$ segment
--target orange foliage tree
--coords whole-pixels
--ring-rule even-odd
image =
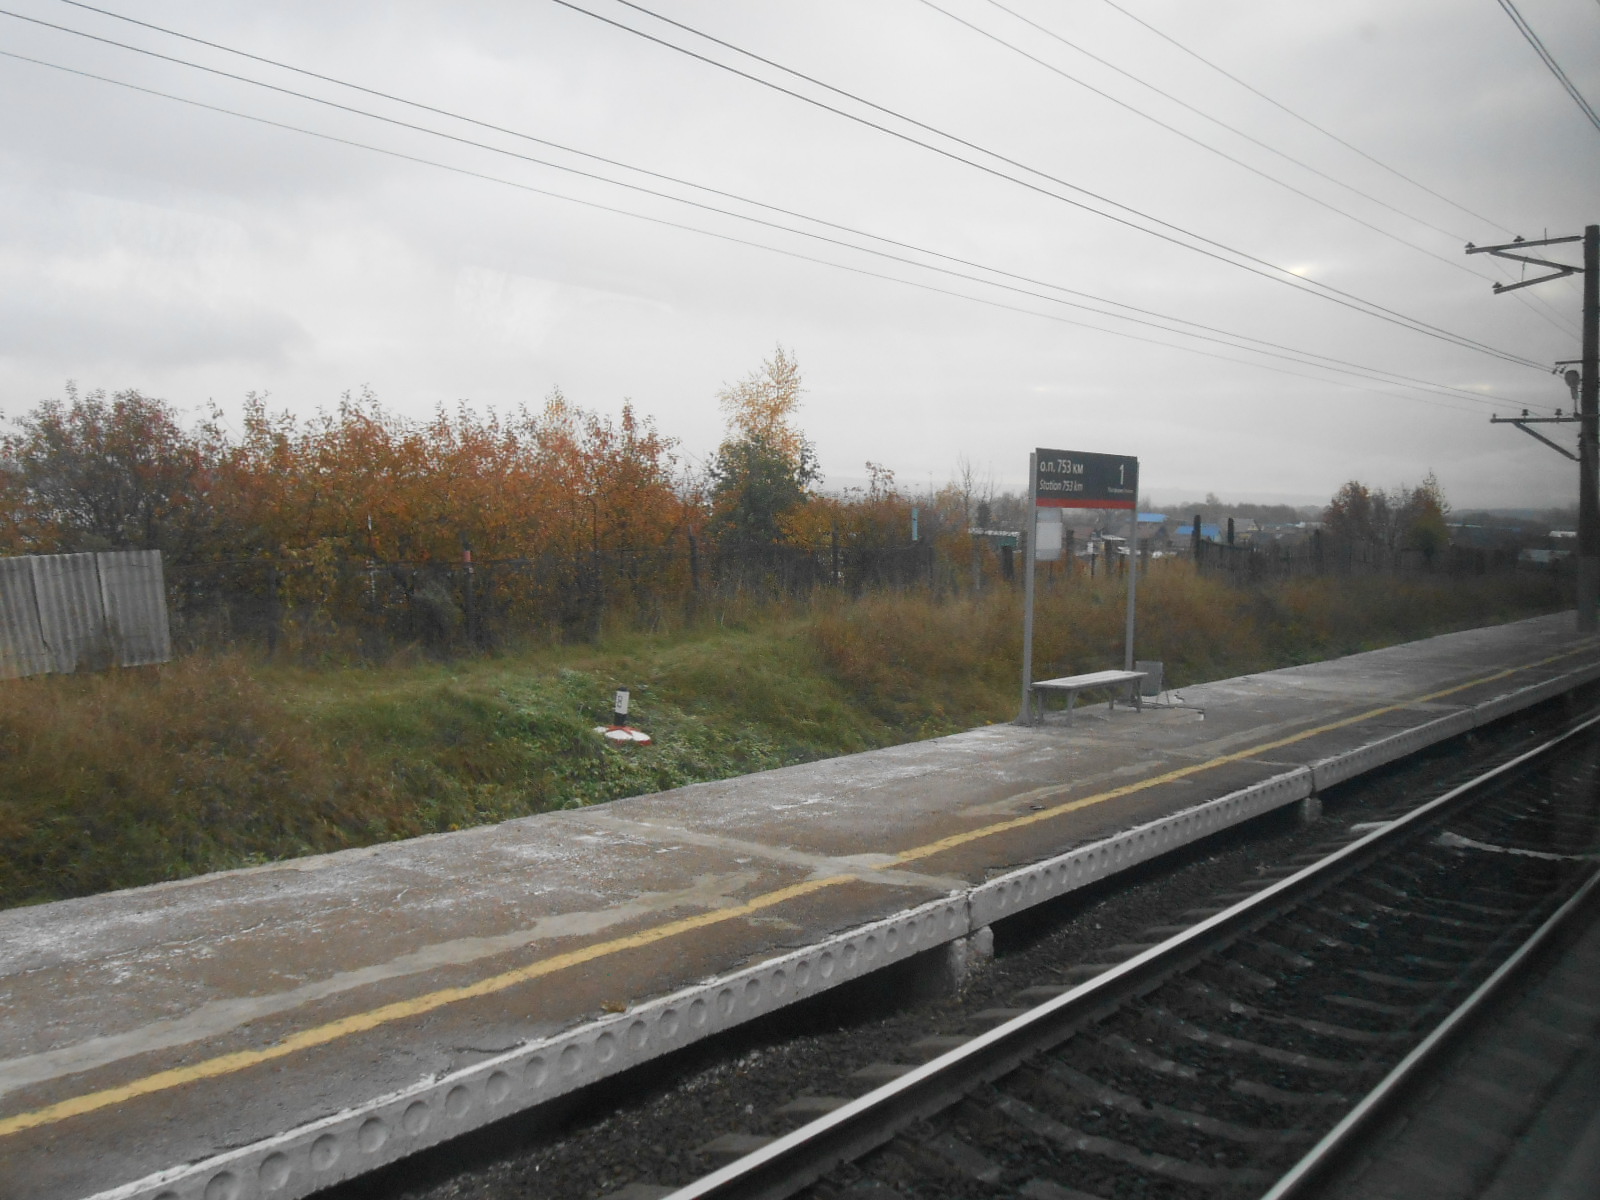
[[[67,400],[41,403],[0,446],[0,539],[12,552],[159,547],[177,572],[258,564],[257,585],[281,588],[289,601],[313,603],[336,621],[356,618],[376,604],[380,577],[410,600],[428,572],[438,594],[446,566],[460,573],[468,556],[497,567],[505,604],[537,609],[540,600],[603,604],[609,576],[622,575],[634,590],[677,569],[670,561],[689,518],[672,441],[625,403],[618,418],[585,411],[555,391],[540,410],[481,415],[464,404],[420,422],[399,417],[365,391],[306,421],[270,411],[264,396],[248,396],[239,434],[218,414],[187,430],[172,407],[134,392],[81,396],[69,388]]]
[[[157,548],[164,550],[179,616],[207,608],[212,625],[238,632],[241,611],[264,628],[379,628],[401,637],[453,640],[485,613],[506,628],[587,633],[618,606],[659,615],[664,596],[687,595],[690,585],[802,589],[930,579],[930,544],[965,539],[966,522],[946,496],[922,505],[923,546],[910,546],[910,504],[887,467],[868,463],[869,487],[821,495],[816,454],[796,420],[803,391],[797,359],[780,345],[758,370],[718,394],[728,426],[701,492],[680,467],[675,442],[625,401],[615,417],[586,410],[555,390],[538,407],[483,413],[463,403],[418,421],[395,414],[367,389],[308,419],[271,409],[266,397],[251,393],[236,424],[217,411],[190,427],[169,404],[134,392],[78,394],[38,404],[0,443],[0,552]]]
[[[5,500],[4,537],[12,551],[62,552],[156,547],[179,557],[195,553],[208,524],[200,496],[203,464],[194,439],[182,428],[172,407],[132,389],[109,396],[102,390],[83,395],[69,383],[65,402],[46,400],[18,422],[18,431],[0,440],[0,492]]]
[[[723,389],[718,397],[728,418],[728,433],[711,463],[711,532],[725,550],[745,555],[756,554],[787,543],[793,517],[806,506],[811,485],[820,477],[815,452],[793,421],[803,388],[797,362],[779,345],[773,357],[740,383]]]

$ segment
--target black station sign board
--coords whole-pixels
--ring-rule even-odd
[[[1033,482],[1035,505],[1045,508],[1135,509],[1137,503],[1138,461],[1136,457],[1044,449],[1037,449],[1036,454],[1036,470]]]

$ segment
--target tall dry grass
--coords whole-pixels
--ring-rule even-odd
[[[416,825],[359,747],[330,744],[307,719],[272,699],[240,656],[182,660],[156,670],[14,680],[0,687],[0,903],[78,895],[192,874],[200,870],[328,850],[413,833]]]
[[[1311,578],[1243,589],[1197,574],[1189,562],[1162,563],[1139,581],[1136,656],[1163,661],[1170,687],[1335,657],[1415,638],[1552,611],[1563,603],[1557,581],[1545,576]],[[997,588],[974,597],[940,601],[923,592],[882,594],[820,610],[813,631],[829,669],[878,717],[908,731],[929,734],[981,720],[1006,719],[1020,707],[1022,598],[1015,589]],[[1124,651],[1125,583],[1079,574],[1063,577],[1036,592],[1034,678],[1121,667]]]
[[[475,825],[754,771],[899,740],[894,730],[868,720],[820,666],[815,649],[793,621],[774,621],[756,628],[699,630],[670,637],[618,634],[607,647],[565,647],[441,664],[414,657],[377,668],[272,666],[234,655],[194,656],[160,667],[78,677],[48,677],[0,682],[0,906],[75,896],[288,857]],[[634,710],[659,739],[645,754],[594,737],[619,684],[633,687]]]
[[[613,630],[599,646],[532,647],[514,654],[441,663],[414,657],[371,668],[267,666],[240,655],[194,656],[157,668],[0,682],[0,906],[81,895],[230,867],[478,824],[930,736],[1015,716],[1019,704],[1021,611],[1016,591],[997,587],[974,597],[940,599],[925,590],[770,609],[707,611],[698,625],[666,633]],[[1162,659],[1175,686],[1337,655],[1465,626],[1502,621],[1560,607],[1560,594],[1549,578],[1311,580],[1247,591],[1201,577],[1182,563],[1165,565],[1141,582],[1139,657]],[[1039,591],[1035,661],[1037,675],[1073,673],[1121,664],[1124,602],[1121,582],[1065,577]],[[643,754],[605,744],[591,733],[618,685],[633,688],[634,711],[658,742]]]

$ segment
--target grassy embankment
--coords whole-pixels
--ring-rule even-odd
[[[160,668],[0,682],[0,906],[45,901],[281,858],[457,828],[941,734],[1014,716],[1021,638],[1016,594],[996,591],[975,600],[934,601],[922,594],[883,595],[656,635],[619,632],[592,646],[548,647],[447,664],[401,659],[379,667],[273,665],[242,654],[191,657]],[[1173,686],[1345,654],[1448,630],[1514,619],[1558,607],[1556,589],[1544,578],[1311,580],[1258,590],[1237,591],[1177,565],[1141,583],[1140,656],[1163,659]],[[1120,665],[1121,588],[1082,580],[1040,593],[1038,670],[1066,672]],[[620,684],[632,687],[636,717],[659,741],[645,750],[607,746],[590,732]]]

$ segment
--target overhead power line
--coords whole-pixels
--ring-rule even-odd
[[[987,0],[989,4],[1042,34],[1139,85],[1279,157],[1392,212],[1443,235],[1462,242],[1469,239],[1381,199],[1307,163],[1230,124],[1095,53],[998,0]],[[1093,86],[929,0],[920,0],[924,5],[1041,66],[1217,154],[1222,157],[1336,213],[1441,262],[1487,281],[1495,282],[1491,277],[1469,268],[1455,258],[1448,258],[1376,225],[1246,163]],[[1517,299],[1534,315],[1568,337],[1577,335],[1568,324],[1555,317],[1542,297],[1529,297],[1518,294]]]
[[[1247,141],[1366,200],[1452,239],[1461,240],[1462,235],[1360,189],[1347,181],[1320,169],[1186,101],[1137,74],[1121,67],[998,0],[986,0],[989,4],[1052,39]]]
[[[1481,403],[1490,403],[1480,393],[1420,379],[1310,351],[1287,346],[1249,335],[1202,324],[1172,315],[1144,309],[1118,301],[963,259],[830,222],[781,209],[729,193],[718,193],[726,197],[833,228],[839,231],[999,276],[1008,279],[1117,308],[1124,312],[1108,312],[1092,305],[1032,291],[1027,288],[928,264],[913,259],[770,221],[618,180],[532,156],[518,153],[407,122],[230,73],[147,52],[165,61],[194,66],[203,71],[241,82],[254,83],[269,90],[307,100],[353,115],[367,117],[410,131],[437,136],[456,144],[499,154],[538,166],[550,167],[587,179],[620,187],[656,198],[684,204],[712,214],[749,222],[770,229],[803,237],[842,249],[864,253],[898,263],[1065,306],[1183,336],[1311,366],[1340,371],[1365,379],[1414,387],[1444,394],[1453,393]],[[88,72],[74,71],[87,77],[124,86],[134,86]],[[151,90],[150,93],[186,103],[199,103]],[[231,110],[215,109],[220,112],[261,120],[248,114],[235,114]],[[57,65],[29,59],[42,65]],[[816,262],[828,261],[800,256]],[[685,183],[691,187],[700,188],[697,184]]]
[[[1407,183],[1448,204],[1485,225],[1511,233],[1507,225],[1485,217],[1455,200],[1404,173],[1296,111],[1205,57],[1113,0],[1103,0],[1107,5],[1192,58],[1296,120]]]
[[[822,258],[781,247],[551,190],[428,158],[347,138],[177,95],[65,65],[2,50],[0,57],[24,62],[218,114],[419,165],[513,188],[519,191],[641,221],[925,291],[1156,346],[1392,398],[1400,398],[1457,411],[1468,411],[1448,397],[1440,398],[1382,390],[1248,359],[1244,359],[1123,330],[1113,329],[1072,318]],[[1298,364],[1328,370],[1341,369],[1296,359]],[[1485,398],[1461,389],[1450,389],[1483,403]],[[1260,353],[1252,348],[1223,342],[1228,348]],[[1389,380],[1343,371],[1384,384]],[[1182,330],[1163,329],[1181,336],[1196,337]],[[1423,384],[1434,389],[1446,389],[1449,385]]]
[[[199,63],[25,16],[27,21],[87,39],[380,122],[696,208],[709,212],[897,262],[1141,325],[1306,364],[1347,371],[1360,377],[1461,395],[1478,402],[1489,403],[1480,393],[1435,383],[1158,312],[959,257],[645,169],[398,96],[131,18],[120,18],[149,29],[301,75],[567,152],[667,182],[924,256],[1061,294],[1051,296],[941,267],[738,212],[499,147]],[[1122,310],[1115,313],[1063,298],[1063,294]],[[74,0],[64,2],[109,16],[121,15]],[[2,9],[0,15],[18,16]]]
[[[1554,58],[1511,0],[1498,0],[1499,4],[1551,72],[1591,123],[1600,131],[1600,115],[1583,95]]]
[[[508,129],[492,123],[468,117],[426,104],[400,97],[378,90],[369,88],[320,73],[291,65],[273,59],[219,43],[191,35],[149,22],[141,20],[103,8],[83,2],[83,0],[61,0],[61,2],[77,8],[92,12],[121,21],[193,43],[239,56],[247,59],[293,72],[309,78],[314,78],[325,82],[329,82],[339,86],[346,87],[359,92],[410,106],[422,110],[445,116],[475,125],[479,127],[507,134],[525,140],[557,149],[595,161],[618,167],[627,170],[642,174],[646,176],[673,182],[712,194],[718,195],[727,198],[735,199],[773,211],[792,216],[798,216],[802,219],[810,220],[827,226],[830,222],[820,221],[816,218],[806,217],[802,214],[796,214],[784,209],[746,198],[736,196],[731,193],[724,192],[714,188],[708,188],[698,184],[689,181],[679,180],[671,176],[651,171],[587,152],[546,139],[541,138],[525,133]],[[11,13],[6,13],[9,15],[51,28],[89,38],[96,40],[105,41],[113,45],[143,53],[149,53],[156,57],[165,57],[143,49],[138,47],[129,46],[123,43],[117,42],[112,42],[107,39],[99,38],[95,35],[42,21],[36,18],[24,17],[19,14]],[[183,65],[193,66],[202,70],[211,70],[211,68],[202,67],[197,64],[187,63],[183,63]],[[1551,319],[1543,313],[1537,312],[1535,313],[1549,323]],[[1559,325],[1555,326],[1565,334],[1570,334],[1570,330]],[[1519,295],[1518,299],[1522,299],[1525,306],[1532,308],[1531,304]],[[234,76],[234,78],[238,78],[245,82],[257,83],[258,81],[249,80]],[[1279,268],[1272,264],[1264,264],[1276,270],[1283,270]],[[1313,280],[1312,283],[1316,283],[1320,287],[1327,287]],[[1106,303],[1116,304],[1119,302],[1107,300]],[[1459,267],[1461,265],[1452,261],[1451,265]],[[875,237],[878,235],[866,234],[862,236]],[[171,59],[170,61],[178,62],[182,62],[182,60]],[[1528,362],[1524,362],[1519,365],[1530,365]],[[661,44],[671,46],[670,42]],[[1542,369],[1542,364],[1530,364],[1537,365]],[[259,84],[261,86],[271,86],[273,85]],[[641,34],[641,36],[649,37],[649,35]],[[1329,289],[1336,292],[1339,289]],[[997,0],[990,0],[992,4]],[[678,46],[673,48],[682,50]],[[1068,199],[1067,203],[1074,203]],[[1060,197],[1054,197],[1058,199],[1065,199]],[[1243,337],[1248,335],[1235,335]],[[799,97],[802,99],[808,99],[805,97]],[[1277,280],[1280,282],[1286,282],[1283,280]],[[1407,320],[1413,320],[1410,318],[1404,318]],[[1057,285],[1045,285],[1048,286],[1059,286]],[[228,74],[224,72],[219,72],[222,74]],[[997,4],[997,7],[1004,7]],[[1010,12],[1008,8],[1004,10]],[[649,39],[655,41],[659,39]],[[699,58],[697,54],[693,56]],[[1369,315],[1377,315],[1375,314],[1369,313]],[[878,239],[881,240],[890,240],[888,239]],[[1289,161],[1298,161],[1292,159]],[[1069,184],[1064,186],[1073,186]],[[1063,289],[1070,291],[1072,289]],[[631,7],[639,7],[635,5]],[[1088,211],[1096,211],[1092,209]]]
[[[990,5],[1042,34],[1223,129],[1307,171],[1393,213],[1457,241],[1467,239],[1354,186],[1291,155],[1217,117],[1075,43],[1041,23],[996,0],[986,0]],[[931,0],[918,0],[922,4],[987,39],[1084,88],[1237,165],[1364,226],[1442,262],[1452,261],[1371,223],[1227,153],[1217,147],[1176,127],[1097,87]],[[1455,260],[1454,265],[1479,275]]]
[[[569,0],[550,0],[560,6],[851,121],[1034,192],[1198,254],[1406,329],[1543,372],[1547,365],[1445,329],[1311,277],[1300,276],[1290,270],[1067,181],[783,65],[626,0],[615,2],[779,71],[1033,175],[1048,182],[1132,215],[1124,218],[912,135],[829,103],[586,8]]]
[[[1112,0],[1103,0],[1113,9],[1185,54],[1309,128],[1363,158],[1400,180],[1488,226],[1510,233],[1508,225],[1482,216],[1459,202],[1424,184],[1320,125],[1212,61]],[[1566,336],[1577,337],[1576,329],[1556,313],[1542,297],[1528,297],[1518,292],[1517,297],[1530,312]],[[1086,50],[1045,29],[1049,35],[1089,55]],[[994,0],[987,1],[1023,20],[1029,20]],[[1112,69],[1121,70],[1112,64],[1104,63]]]

